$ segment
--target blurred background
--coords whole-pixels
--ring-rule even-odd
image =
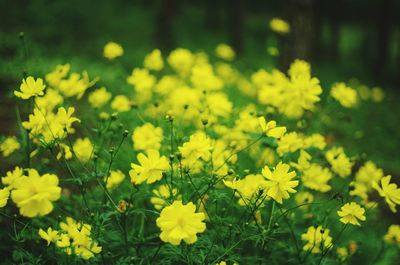
[[[260,68],[272,69],[276,65],[284,72],[293,59],[299,58],[311,61],[313,74],[320,78],[323,90],[328,91],[332,83],[340,81],[347,82],[355,78],[370,87],[381,86],[386,94],[385,104],[361,106],[359,111],[346,115],[346,122],[351,126],[337,125],[335,129],[344,137],[350,135],[346,148],[365,154],[392,175],[400,175],[399,137],[400,121],[399,91],[400,83],[400,0],[339,0],[333,1],[311,0],[250,0],[160,0],[156,1],[144,0],[85,1],[79,0],[58,1],[52,0],[0,0],[0,130],[0,134],[15,134],[15,101],[11,92],[19,86],[24,69],[31,75],[41,76],[50,71],[58,64],[70,63],[74,71],[88,70],[91,76],[101,76],[103,84],[113,91],[129,89],[125,81],[126,77],[134,67],[141,67],[144,56],[154,48],[160,48],[164,55],[176,47],[183,47],[195,51],[205,51],[212,54],[217,44],[223,42],[232,45],[239,56],[234,63],[244,74],[250,74]],[[102,50],[107,41],[114,41],[124,46],[125,54],[117,63],[110,64],[102,55]],[[289,34],[280,35],[270,29],[269,21],[276,16],[289,22],[291,29]],[[267,51],[269,46],[278,48],[280,56],[271,56]],[[19,36],[20,32],[24,32],[25,49]]]

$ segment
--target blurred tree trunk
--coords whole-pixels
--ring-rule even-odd
[[[229,20],[228,24],[231,43],[237,54],[242,54],[244,50],[244,20],[245,12],[244,8],[245,8],[244,0],[232,0],[228,3],[229,11]]]
[[[315,1],[313,0],[288,0],[284,2],[284,8],[286,15],[289,19],[291,30],[290,35],[285,40],[282,48],[280,66],[281,70],[286,71],[291,63],[294,59],[303,59],[308,61],[312,60],[313,52],[314,15],[313,13]]]
[[[158,47],[164,50],[170,50],[174,48],[175,42],[173,36],[173,30],[172,28],[173,20],[177,12],[178,6],[178,0],[163,0],[161,7],[156,19],[155,31],[154,36],[157,47]]]
[[[391,0],[381,0],[379,3],[379,9],[376,13],[377,15],[376,20],[377,26],[376,31],[377,29],[377,50],[375,66],[376,67],[375,71],[379,74],[384,74],[388,70],[387,68],[389,52],[390,36],[392,23],[393,1]]]

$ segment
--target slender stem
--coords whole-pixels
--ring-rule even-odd
[[[276,203],[273,199],[272,202],[271,211],[270,213],[268,225],[267,230],[269,231],[271,229],[273,218],[274,211],[275,209],[275,203]]]

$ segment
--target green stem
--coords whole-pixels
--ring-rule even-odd
[[[268,225],[267,230],[269,231],[271,229],[273,218],[273,216],[275,208],[275,202],[276,201],[272,200],[271,212],[270,213]]]

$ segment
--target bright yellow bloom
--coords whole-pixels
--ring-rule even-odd
[[[301,176],[304,186],[306,187],[317,191],[324,192],[331,190],[331,186],[327,183],[333,178],[333,176],[329,169],[323,167],[318,164],[310,164],[309,168],[304,169],[302,177]]]
[[[22,84],[20,86],[20,91],[14,91],[14,95],[20,98],[24,99],[28,99],[32,97],[40,96],[44,95],[44,90],[46,86],[43,83],[43,79],[39,78],[38,77],[36,81],[32,76],[27,77],[27,78],[22,80]]]
[[[145,151],[151,149],[159,150],[160,149],[163,138],[163,131],[161,127],[156,127],[150,123],[146,123],[138,128],[137,126],[133,132],[132,137],[133,145],[135,150],[143,150]]]
[[[400,247],[400,225],[390,225],[387,232],[384,236],[384,238],[385,242],[395,244]]]
[[[350,175],[353,164],[343,151],[345,150],[341,147],[335,147],[330,149],[330,150],[326,152],[326,158],[327,160],[330,164],[332,168],[333,172],[337,173],[340,177],[346,177]]]
[[[2,208],[6,206],[10,193],[9,189],[7,188],[2,188],[4,189],[0,189],[0,208]]]
[[[48,227],[47,232],[40,228],[38,232],[39,236],[43,239],[47,241],[47,246],[49,246],[51,242],[55,243],[59,238],[58,231],[56,230],[54,230],[50,227]]]
[[[223,85],[223,81],[217,76],[214,73],[212,65],[208,64],[202,64],[200,65],[195,65],[192,69],[190,80],[192,83],[193,87],[203,90],[209,91],[210,90],[218,90],[222,89]]]
[[[400,188],[398,188],[397,184],[393,183],[390,183],[391,177],[390,175],[384,177],[380,179],[381,186],[379,186],[377,182],[373,182],[372,187],[378,191],[380,196],[383,197],[388,205],[392,212],[397,212],[396,205],[400,205]]]
[[[164,63],[161,55],[161,51],[158,49],[154,49],[153,51],[145,56],[144,63],[144,67],[150,70],[159,71],[164,67]]]
[[[295,201],[298,206],[301,205],[311,203],[314,201],[314,196],[309,192],[300,192],[295,195]],[[307,206],[302,206],[305,207]]]
[[[76,155],[78,158],[80,160],[85,163],[86,162],[91,158],[93,151],[94,148],[93,145],[89,139],[90,138],[80,138],[76,140],[73,146],[73,150]]]
[[[211,144],[211,140],[206,136],[204,132],[198,132],[190,136],[190,137],[189,141],[184,143],[183,146],[179,147],[179,150],[181,153],[185,163],[189,164],[193,164],[192,163],[200,158],[206,161],[210,160],[211,156],[211,152],[210,152],[212,148]]]
[[[38,108],[43,109],[44,112],[48,112],[52,111],[55,107],[62,104],[64,100],[63,96],[57,91],[54,89],[48,88],[44,96],[35,98],[35,104]]]
[[[103,56],[108,59],[111,60],[112,60],[123,55],[124,51],[121,45],[117,43],[113,42],[108,42],[104,47],[103,52]]]
[[[228,45],[224,43],[221,43],[216,47],[215,52],[218,57],[227,61],[232,61],[235,57],[235,51]]]
[[[153,205],[155,209],[160,210],[165,207],[168,203],[169,198],[177,196],[178,192],[177,188],[172,188],[172,191],[171,188],[167,186],[169,185],[161,185],[157,188],[159,189],[155,189],[151,192],[155,195],[151,197],[150,201]]]
[[[294,152],[298,150],[303,147],[304,143],[302,137],[300,136],[295,132],[291,132],[283,135],[278,142],[278,144],[277,153],[281,156],[286,153],[293,152]]]
[[[100,108],[103,106],[111,99],[112,95],[105,87],[100,87],[102,88],[97,89],[91,93],[90,94],[88,97],[88,101],[94,109],[95,108]]]
[[[15,188],[14,184],[17,179],[23,176],[24,173],[22,168],[18,167],[14,167],[16,168],[12,171],[8,171],[6,174],[6,176],[1,179],[3,184],[7,186],[10,190]]]
[[[37,216],[43,216],[49,214],[53,209],[52,201],[57,201],[61,195],[61,189],[58,185],[58,177],[53,174],[44,174],[41,177],[35,169],[28,169],[28,176],[23,176],[15,180],[14,189],[11,193],[11,198],[17,205],[22,216],[30,217],[31,218]]]
[[[65,222],[61,222],[60,225],[61,230],[60,233],[59,238],[56,243],[56,246],[62,248],[70,256],[74,250],[75,255],[79,256],[84,259],[87,260],[93,257],[102,251],[102,247],[98,245],[98,243],[92,240],[91,235],[91,225],[80,222],[75,221],[72,217],[67,217]]]
[[[170,53],[167,59],[168,63],[176,72],[182,76],[186,76],[189,74],[192,67],[194,63],[195,58],[194,54],[189,51],[189,50],[181,48],[177,48]]]
[[[0,145],[0,151],[4,157],[7,157],[15,151],[20,149],[20,144],[15,136],[11,137],[9,137],[4,140]]]
[[[155,86],[156,82],[156,78],[152,75],[149,73],[148,69],[144,69],[137,68],[133,69],[132,73],[127,79],[127,83],[130,84],[135,87],[136,92],[139,93],[147,93],[151,92],[151,89]]]
[[[83,96],[87,89],[94,85],[99,79],[98,77],[94,78],[91,82],[87,72],[83,71],[82,75],[79,73],[71,73],[68,79],[61,79],[59,82],[58,86],[56,88],[66,97],[72,97],[76,96],[78,100],[79,99]]]
[[[329,229],[323,229],[321,225],[316,228],[312,226],[308,228],[307,232],[301,235],[301,239],[306,242],[306,243],[303,248],[306,251],[310,251],[315,254],[321,253],[321,248],[322,248],[324,252],[326,250],[333,247],[332,239],[333,238],[329,236]]]
[[[343,107],[350,108],[354,107],[357,103],[357,92],[353,88],[349,87],[344,83],[336,83],[331,89],[330,95],[340,103]]]
[[[126,112],[130,110],[131,109],[131,105],[130,101],[126,96],[122,95],[117,95],[113,100],[111,103],[111,108],[116,111],[119,112]]]
[[[371,186],[373,182],[377,182],[382,178],[384,174],[382,169],[378,168],[372,161],[367,161],[357,172],[355,176],[355,178],[356,182],[362,184],[366,186],[367,190],[370,190]]]
[[[264,133],[269,137],[277,138],[278,139],[282,137],[286,132],[286,127],[282,126],[277,126],[275,121],[273,120],[272,120],[267,123],[266,122],[265,118],[262,116],[258,118],[258,121],[263,133]]]
[[[326,147],[326,143],[325,138],[320,134],[316,133],[314,134],[313,134],[304,138],[304,148],[314,147],[319,149],[322,150]]]
[[[345,224],[351,223],[350,224],[361,226],[358,220],[363,221],[367,220],[366,219],[365,215],[365,209],[363,208],[358,204],[354,202],[350,202],[352,203],[347,203],[341,207],[340,211],[337,211],[337,212],[340,218],[341,217],[340,221]]]
[[[47,74],[46,74],[45,78],[49,85],[54,88],[58,88],[59,85],[61,80],[67,76],[70,70],[70,64],[66,64],[64,65],[57,65],[55,69],[51,72]]]
[[[132,183],[136,184],[140,184],[144,182],[150,184],[156,182],[162,178],[162,173],[170,168],[168,160],[165,156],[160,156],[160,153],[156,150],[147,150],[147,156],[142,153],[137,154],[137,159],[141,165],[134,164],[136,163],[131,163],[132,168],[129,172],[131,179]]]
[[[172,205],[166,207],[161,211],[160,216],[156,221],[157,226],[159,227],[161,231],[160,238],[162,241],[170,243],[174,245],[179,245],[183,239],[187,244],[194,244],[197,240],[197,233],[201,233],[205,231],[206,227],[204,222],[205,217],[204,213],[196,213],[196,207],[191,201],[187,204],[182,204],[182,201],[174,201]]]
[[[299,76],[303,76],[310,77],[311,75],[311,65],[307,62],[303,60],[297,59],[292,62],[288,71],[289,76],[293,79]]]
[[[238,203],[243,206],[253,202],[257,199],[259,204],[262,200],[264,196],[260,197],[256,196],[260,191],[262,196],[265,194],[266,188],[265,189],[266,183],[265,178],[259,174],[251,174],[242,179],[235,179],[231,181],[223,181],[226,186],[236,191],[235,196],[239,198]]]
[[[272,30],[280,34],[286,34],[290,32],[290,27],[289,23],[282,19],[278,18],[274,18],[270,21],[269,25],[271,29]]]
[[[280,162],[275,168],[273,172],[266,165],[262,170],[262,175],[267,179],[265,185],[267,189],[267,195],[274,199],[274,200],[282,205],[283,199],[289,199],[289,193],[294,193],[297,191],[293,189],[300,183],[296,180],[292,180],[297,174],[293,171],[289,172],[290,168],[289,165]]]
[[[113,170],[112,172],[111,170],[109,177],[108,175],[106,186],[109,190],[113,189],[119,185],[124,179],[125,178],[125,174],[122,171],[118,170]]]

